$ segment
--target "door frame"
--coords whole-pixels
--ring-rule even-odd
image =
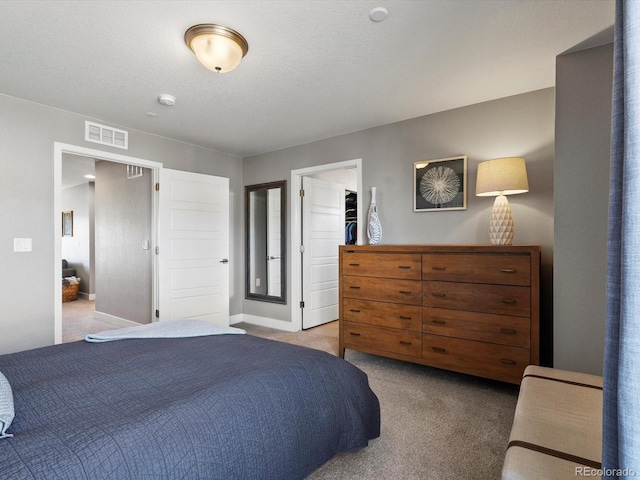
[[[356,168],[357,186],[357,192],[360,197],[363,188],[362,173],[362,158],[291,170],[290,209],[290,248],[291,308],[291,317],[292,331],[302,331],[302,318],[300,304],[302,298],[301,277],[302,264],[300,254],[300,247],[302,243],[302,207],[300,193],[302,186],[302,177],[327,171],[349,169]],[[358,200],[357,209],[357,221],[359,226],[363,224],[363,215],[362,202]],[[357,244],[362,245],[363,228],[357,228]]]
[[[158,182],[159,169],[164,165],[161,163],[135,157],[58,142],[54,142],[53,176],[54,180],[53,214],[54,228],[54,344],[62,343],[62,288],[61,281],[62,269],[61,265],[62,255],[61,249],[62,241],[60,234],[62,227],[62,219],[60,214],[62,206],[62,158],[65,153],[118,163],[136,165],[151,169],[152,173],[152,181],[154,185]],[[153,188],[152,203],[152,250],[157,246],[157,236],[158,198],[157,192]],[[158,257],[154,254],[152,265],[153,270],[152,275],[153,280],[152,291],[153,304],[152,313],[158,308]],[[155,321],[153,314],[151,321]]]

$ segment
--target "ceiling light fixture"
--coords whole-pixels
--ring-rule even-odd
[[[223,26],[212,24],[200,24],[191,27],[185,33],[184,39],[186,44],[196,55],[201,64],[208,69],[218,73],[225,73],[234,70],[248,51],[248,44],[245,38],[240,34],[234,30]]]

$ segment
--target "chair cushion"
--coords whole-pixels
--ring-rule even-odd
[[[67,277],[76,276],[76,269],[74,268],[66,268],[62,270],[62,276],[63,278]]]
[[[72,276],[76,276],[76,272],[75,268],[70,268],[67,260],[66,259],[62,259],[62,276],[63,278]]]

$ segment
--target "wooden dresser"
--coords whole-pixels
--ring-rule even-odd
[[[339,258],[340,278],[340,324],[339,351],[342,358],[346,348],[512,383],[520,383],[525,367],[530,364],[539,365],[539,302],[540,246],[436,245],[414,245],[358,246],[340,246]]]

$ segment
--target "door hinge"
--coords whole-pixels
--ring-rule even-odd
[[[300,197],[304,197],[305,193],[305,190],[304,189],[300,189],[299,194]]]
[[[159,246],[156,246],[155,249],[155,254],[158,255],[159,253]]]
[[[304,308],[305,306],[305,305],[304,301],[300,301],[300,308]]]
[[[304,253],[305,250],[304,245],[300,245],[299,251],[301,252],[299,253]]]
[[[158,318],[159,318],[160,314],[159,316],[159,309],[156,309],[155,312],[155,317]]]
[[[158,191],[159,191],[160,187],[160,186],[159,182],[155,184],[155,190]]]

